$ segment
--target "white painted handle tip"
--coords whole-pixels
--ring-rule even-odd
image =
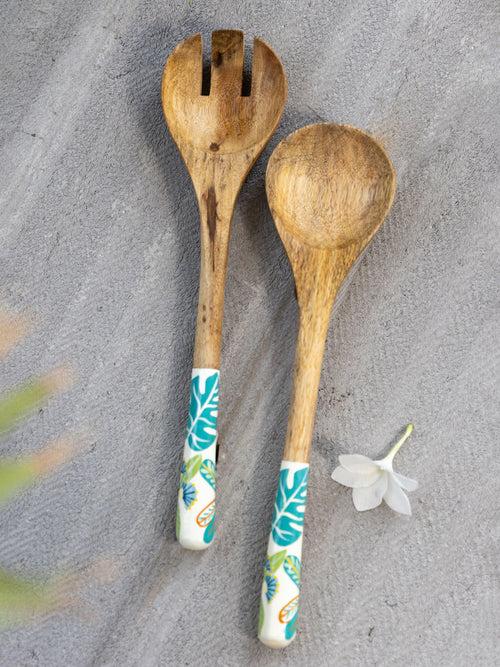
[[[207,543],[199,540],[198,536],[194,536],[191,534],[178,534],[177,539],[180,544],[183,548],[188,550],[199,551],[207,549],[210,546],[211,542]]]
[[[295,634],[291,639],[287,640],[282,638],[277,638],[274,636],[269,636],[264,632],[258,633],[258,637],[259,641],[269,648],[274,649],[280,649],[285,648],[292,642],[295,637]]]
[[[189,416],[180,480],[176,524],[176,535],[179,542],[184,548],[192,550],[204,550],[212,543],[215,532],[216,443],[217,439],[217,430],[219,371],[215,369],[193,369],[192,377]]]

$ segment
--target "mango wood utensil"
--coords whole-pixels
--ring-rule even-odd
[[[199,34],[190,37],[178,45],[167,60],[162,81],[162,102],[166,122],[191,176],[199,207],[201,234],[201,270],[188,427],[184,448],[184,461],[182,465],[176,527],[178,540],[186,549],[205,549],[214,538],[215,502],[215,465],[219,392],[219,372],[225,277],[231,218],[241,185],[278,124],[286,100],[287,86],[282,64],[271,48],[260,39],[254,39],[250,96],[242,96],[243,57],[243,33],[235,30],[220,30],[212,33],[210,94],[202,95],[202,40]]]
[[[274,220],[290,261],[295,279],[299,312],[299,327],[296,353],[293,390],[285,445],[272,521],[259,614],[259,638],[266,645],[276,648],[285,647],[295,636],[299,598],[303,525],[309,467],[308,463],[322,362],[330,315],[336,293],[353,263],[379,228],[391,205],[395,190],[395,173],[389,159],[380,145],[365,133],[352,127],[330,124],[318,124],[305,127],[291,134],[277,146],[270,159],[266,175],[267,195]]]

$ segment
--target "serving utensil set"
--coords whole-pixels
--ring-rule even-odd
[[[273,218],[289,259],[295,279],[299,313],[299,322],[292,397],[283,459],[281,467],[264,570],[258,633],[261,642],[276,649],[286,646],[295,636],[299,601],[303,526],[309,468],[309,457],[324,348],[332,306],[338,290],[350,268],[381,225],[392,204],[395,188],[395,170],[379,143],[357,128],[329,123],[305,126],[285,138],[272,153],[266,171],[266,191]],[[254,40],[250,95],[242,95],[243,58],[243,32],[233,30],[222,30],[212,33],[211,74],[209,94],[202,94],[202,36],[194,35],[179,43],[166,62],[162,83],[162,103],[167,124],[191,177],[200,211],[201,257],[199,296],[188,424],[181,470],[176,527],[177,538],[183,547],[196,550],[208,548],[215,534],[215,487],[217,423],[219,404],[219,376],[224,290],[231,219],[241,185],[278,125],[286,101],[287,83],[281,62],[271,48],[259,38]]]

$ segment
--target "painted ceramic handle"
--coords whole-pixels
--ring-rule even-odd
[[[267,556],[264,568],[264,576],[259,614],[259,629],[258,634],[260,641],[272,648],[282,648],[288,645],[295,636],[298,613],[301,573],[301,560],[303,527],[309,466],[305,463],[282,461],[277,492],[274,508]]]
[[[184,548],[198,550],[207,548],[214,538],[215,528],[216,447],[217,439],[217,421],[219,394],[219,371],[215,369],[204,369],[193,369],[192,376],[189,415],[180,480],[176,527],[177,539]]]

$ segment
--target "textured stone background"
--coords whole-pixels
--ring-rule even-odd
[[[0,390],[34,373],[68,361],[78,374],[76,384],[0,445],[8,455],[33,451],[50,438],[71,430],[91,432],[92,449],[9,505],[0,514],[0,564],[43,576],[109,557],[121,564],[112,584],[89,584],[84,591],[90,619],[66,613],[0,635],[1,666],[162,665],[493,665],[499,619],[494,547],[499,471],[494,447],[497,352],[494,345],[495,229],[497,222],[494,139],[497,134],[493,35],[498,18],[496,0],[461,1],[218,0],[165,2],[44,0],[34,3],[3,0],[0,4],[0,80],[1,162],[0,288],[3,303],[35,313],[37,329],[1,366]],[[343,291],[332,320],[319,398],[306,529],[300,636],[285,652],[271,652],[254,638],[261,572],[285,429],[296,321],[291,275],[265,201],[263,174],[268,155],[279,139],[302,124],[322,120],[348,122],[380,136],[396,166],[399,187],[393,211]],[[222,374],[218,532],[216,544],[204,554],[183,552],[174,540],[173,519],[192,356],[199,253],[197,210],[188,177],[164,125],[159,102],[160,78],[166,55],[183,36],[231,26],[265,38],[281,56],[289,78],[289,99],[281,125],[244,186],[235,214],[227,283]],[[411,419],[417,432],[397,457],[398,469],[422,482],[411,498],[415,516],[405,520],[384,507],[358,516],[347,491],[329,479],[339,452],[379,454]]]

